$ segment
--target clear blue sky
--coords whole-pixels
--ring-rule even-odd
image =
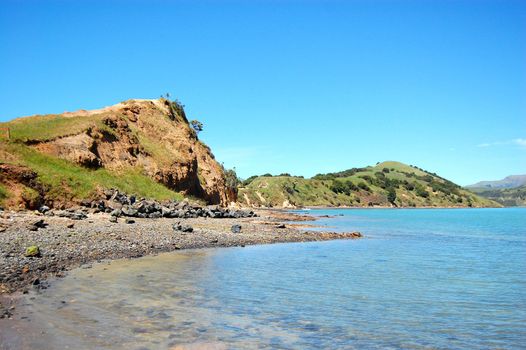
[[[227,167],[235,167],[242,178],[254,174],[287,172],[305,176],[372,164],[385,160],[398,160],[436,172],[463,185],[486,179],[497,179],[510,174],[526,173],[526,1],[276,1],[10,1],[0,0],[0,122],[20,116],[97,108],[131,98],[155,98],[167,91],[185,103],[188,116],[200,120],[206,125],[201,137]]]

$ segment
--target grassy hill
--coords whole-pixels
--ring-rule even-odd
[[[480,196],[497,202],[505,206],[526,206],[526,185],[514,188],[494,188],[490,189],[486,188],[470,188],[470,190],[474,192]]]
[[[300,206],[356,206],[360,207],[381,206],[412,207],[491,207],[500,205],[488,199],[483,198],[437,175],[416,167],[397,162],[389,161],[362,168],[355,168],[336,173],[319,174],[310,179],[290,176],[265,176],[253,177],[243,182],[239,189],[238,201],[245,205],[275,207]]]
[[[201,142],[187,121],[183,108],[179,103],[161,98],[157,100],[131,100],[98,110],[19,118],[6,123],[0,123],[2,130],[9,128],[9,139],[6,133],[0,133],[0,205],[12,208],[34,208],[42,204],[54,206],[69,206],[83,199],[97,199],[105,189],[113,188],[142,197],[157,199],[180,199],[187,195],[202,199],[208,202],[226,204],[233,199],[231,190],[227,188],[223,168],[214,158],[209,148]]]

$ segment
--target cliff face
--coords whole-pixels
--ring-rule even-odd
[[[222,166],[215,160],[211,150],[198,139],[196,134],[187,121],[184,111],[179,104],[163,99],[157,100],[131,100],[99,110],[67,113],[57,116],[47,116],[23,118],[10,122],[15,140],[39,154],[73,163],[96,174],[98,170],[103,169],[117,177],[131,171],[138,171],[158,183],[173,191],[201,198],[210,203],[226,205],[236,200],[236,192],[227,188]],[[50,127],[55,126],[55,131],[32,135],[23,134],[31,122],[31,118],[36,118],[33,123],[53,122]],[[17,140],[17,129],[22,136]],[[20,125],[27,125],[23,129]]]

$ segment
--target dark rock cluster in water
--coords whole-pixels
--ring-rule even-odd
[[[202,206],[191,204],[186,200],[180,201],[159,202],[154,200],[138,199],[134,196],[125,194],[117,190],[109,190],[105,192],[106,200],[94,201],[83,201],[81,204],[85,207],[93,209],[96,212],[103,212],[110,213],[112,217],[160,218],[196,218],[200,217],[221,218],[244,218],[257,216],[257,214],[250,210],[240,210],[228,208],[224,208],[216,205],[206,206]]]

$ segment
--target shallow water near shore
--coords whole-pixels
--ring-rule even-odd
[[[380,348],[428,349],[435,348],[520,349],[526,344],[526,208],[505,209],[348,209],[310,210],[309,214],[335,216],[321,219],[315,223],[334,230],[363,232],[365,239],[266,245],[237,248],[190,250],[137,259],[98,264],[89,269],[77,269],[42,292],[28,294],[19,307],[15,331],[25,332],[17,345],[42,349],[246,349],[347,349]]]

